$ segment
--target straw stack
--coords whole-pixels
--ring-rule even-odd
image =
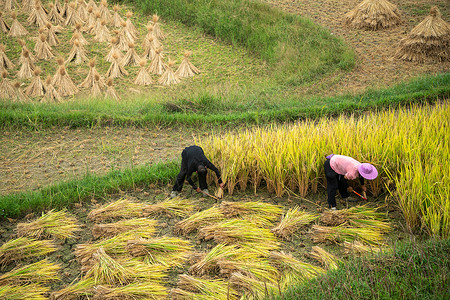
[[[58,91],[56,90],[52,84],[52,77],[49,75],[48,75],[45,81],[45,92],[44,99],[48,101],[55,102],[61,102],[62,100],[62,98]]]
[[[60,65],[59,69],[57,73],[56,79],[55,81],[55,76],[52,83],[55,87],[60,95],[64,97],[67,96],[71,96],[78,92],[79,91],[78,89],[68,74],[66,70],[64,65]]]
[[[159,48],[155,50],[155,54],[153,59],[149,67],[148,66],[148,70],[151,74],[152,73],[159,75],[162,75],[164,72],[166,68],[166,66],[163,61],[162,50],[163,49]]]
[[[84,22],[80,17],[75,7],[77,5],[73,2],[71,2],[67,7],[66,11],[66,15],[65,26],[72,26],[78,23],[84,24]]]
[[[41,3],[37,1],[36,1],[34,6],[33,6],[29,16],[27,20],[30,25],[35,25],[39,27],[41,27],[45,26],[48,21],[48,17],[43,8]]]
[[[122,58],[121,63],[124,66],[138,66],[141,59],[137,53],[134,47],[134,43],[130,42],[128,44],[128,50],[124,57]]]
[[[94,40],[98,42],[106,42],[110,40],[111,39],[111,35],[108,28],[107,29],[106,23],[107,23],[105,19],[103,19],[100,21],[100,25],[95,31],[95,33]]]
[[[107,6],[108,6],[107,0],[102,0],[99,7],[99,10],[102,18],[106,20],[110,20],[112,16]]]
[[[47,41],[47,37],[43,34],[41,34],[38,40],[35,45],[36,57],[41,60],[48,60],[54,57],[51,47],[48,43]]]
[[[70,41],[70,43],[73,43],[75,39],[78,39],[81,45],[85,46],[89,44],[89,43],[84,37],[81,30],[82,30],[82,24],[78,23],[76,25],[75,23],[73,35]]]
[[[113,57],[113,61],[110,66],[106,74],[106,77],[113,78],[121,77],[123,76],[127,76],[128,74],[124,67],[119,60],[119,55],[116,53],[115,53],[111,56]]]
[[[106,86],[105,99],[109,99],[107,98],[113,99],[117,101],[120,99],[116,92],[114,87],[113,84],[113,80],[110,78],[109,77],[106,83]]]
[[[109,62],[113,62],[114,61],[113,56],[114,54],[118,55],[120,61],[122,59],[123,55],[122,53],[118,47],[118,41],[117,37],[112,37],[110,41],[110,47],[111,47],[109,52],[105,58],[105,60]]]
[[[68,63],[74,61],[75,64],[81,64],[88,61],[87,52],[87,51],[81,44],[78,40],[75,40],[71,51],[68,58],[67,57],[66,63]]]
[[[113,8],[114,12],[113,19],[113,25],[116,27],[120,27],[122,22],[124,21],[120,16],[118,12],[120,7],[118,5],[114,5]]]
[[[185,51],[184,56],[182,62],[175,73],[180,77],[183,78],[191,77],[195,74],[199,74],[200,70],[195,67],[189,60],[190,55],[191,57],[192,52],[190,51]]]
[[[5,0],[4,3],[3,10],[7,12],[10,11],[14,11],[12,10],[18,9],[20,8],[17,1],[15,0]]]
[[[42,70],[38,67],[37,66],[33,73],[34,77],[30,84],[25,90],[25,94],[32,97],[39,97],[44,95],[46,91],[45,92],[45,87],[40,77],[41,71]]]
[[[36,62],[37,60],[37,59],[31,52],[27,47],[25,41],[23,39],[19,39],[18,41],[22,48],[21,55],[19,59],[19,63],[23,63],[24,59],[25,59],[24,54],[24,52],[28,52],[29,54],[29,58],[32,63]]]
[[[149,85],[153,83],[153,81],[149,73],[147,72],[146,67],[147,60],[145,59],[141,59],[140,63],[139,61],[140,69],[138,73],[134,82],[134,84],[138,85],[142,85],[144,86]]]
[[[33,77],[33,72],[35,68],[35,67],[30,57],[30,51],[29,53],[27,49],[22,52],[22,56],[21,58],[22,64],[18,73],[17,76],[22,79],[28,79]]]
[[[157,39],[162,40],[166,39],[165,38],[165,34],[161,31],[160,25],[158,21],[159,21],[159,16],[155,14],[152,17],[152,24],[154,28],[153,29],[154,35]]]
[[[55,46],[59,44],[60,42],[56,35],[57,31],[57,26],[53,26],[52,24],[48,22],[46,25],[47,31],[47,41],[50,47],[51,46]]]
[[[0,98],[5,99],[11,99],[15,98],[15,94],[16,94],[13,86],[10,81],[7,77],[8,76],[8,72],[5,70],[4,69],[1,75],[2,77],[2,81],[0,84]]]
[[[407,37],[403,38],[400,42],[400,47],[396,53],[396,57],[405,60],[422,62],[428,59],[435,61],[450,61],[450,25],[441,18],[441,14],[439,10],[435,5],[430,10],[429,15],[411,31]]]
[[[10,29],[10,28],[6,23],[2,17],[2,13],[0,10],[0,30],[5,33],[8,33]]]
[[[48,20],[53,23],[58,24],[62,24],[64,23],[64,19],[59,13],[55,4],[51,3],[49,3],[50,11],[48,15]]]
[[[165,71],[162,75],[158,82],[163,85],[170,85],[179,83],[180,81],[179,77],[175,73],[173,69],[172,68],[174,64],[174,61],[170,60],[169,61]]]
[[[6,49],[5,45],[1,44],[0,45],[0,70],[5,69],[11,69],[15,67],[15,66],[10,60],[5,53]]]
[[[400,11],[398,10],[397,6],[386,0],[364,0],[348,13],[344,15],[345,24],[356,29],[372,30],[376,30],[391,27],[401,23]]]
[[[12,26],[11,24],[10,30],[8,34],[9,36],[16,37],[28,34],[29,33],[25,28],[17,19],[17,14],[16,12],[12,12],[11,15],[12,20],[13,18]]]
[[[26,102],[30,101],[30,100],[26,94],[20,89],[20,82],[14,82],[13,86],[15,93],[15,98],[12,100],[17,100],[21,102]]]
[[[128,33],[135,39],[137,39],[137,34],[138,32],[136,28],[133,24],[131,20],[131,18],[133,14],[131,11],[128,11],[126,14],[126,28]]]
[[[95,75],[99,75],[100,77],[100,79],[98,81],[100,87],[102,90],[105,86],[105,82],[104,81],[98,72],[95,67],[95,58],[89,61],[89,65],[90,69],[88,74],[84,81],[78,86],[81,88],[90,88],[93,86],[95,78]]]

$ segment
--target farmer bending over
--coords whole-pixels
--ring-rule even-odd
[[[327,158],[324,164],[324,168],[327,181],[328,205],[331,210],[336,210],[336,201],[335,196],[338,189],[343,199],[351,201],[350,192],[354,191],[348,184],[347,180],[353,180],[359,177],[362,189],[365,194],[366,188],[364,184],[364,179],[373,180],[378,176],[378,172],[374,166],[368,163],[361,163],[351,157],[340,155],[331,154],[326,157]]]
[[[208,168],[215,172],[218,179],[218,183],[222,189],[224,187],[219,170],[207,159],[202,148],[198,146],[189,146],[183,150],[181,155],[182,159],[181,164],[181,170],[176,179],[176,181],[170,196],[171,198],[176,197],[179,192],[181,192],[184,183],[185,177],[189,183],[190,183],[194,190],[198,192],[208,193],[206,178],[207,174],[207,168]],[[191,177],[194,172],[198,172],[199,183],[199,187],[196,186],[192,180]]]

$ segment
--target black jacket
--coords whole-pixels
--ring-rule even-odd
[[[192,174],[197,171],[199,165],[204,165],[205,167],[214,171],[218,179],[219,185],[222,181],[220,173],[216,166],[213,165],[206,157],[202,148],[198,146],[190,146],[185,148],[182,152],[182,168],[185,168],[187,180],[195,190],[196,186],[191,178]]]

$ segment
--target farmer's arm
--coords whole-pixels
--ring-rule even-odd
[[[206,160],[206,167],[215,172],[216,175],[218,179],[218,183],[221,184],[222,182],[221,175],[217,167],[208,160]]]

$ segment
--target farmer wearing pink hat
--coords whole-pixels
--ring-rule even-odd
[[[352,158],[347,156],[331,154],[326,157],[327,158],[324,164],[324,168],[327,181],[328,204],[330,209],[336,210],[336,201],[335,197],[337,189],[343,197],[341,198],[350,200],[350,192],[354,191],[348,184],[347,180],[352,180],[359,178],[363,192],[366,192],[366,188],[364,184],[364,179],[373,180],[378,176],[378,172],[374,166],[368,163],[362,163]]]

